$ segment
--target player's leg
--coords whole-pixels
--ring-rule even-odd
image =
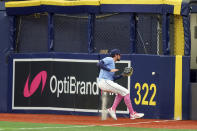
[[[100,80],[98,83],[98,87],[102,90],[109,91],[107,92],[117,93],[116,89],[115,91],[113,85],[114,82],[109,80]],[[112,108],[111,108],[107,110],[110,115],[113,119],[117,120],[116,113],[115,115],[116,108],[120,102],[122,100],[123,96],[122,97],[119,93],[115,98]],[[107,99],[102,93],[102,108],[101,119],[103,120],[107,119],[106,118],[105,110],[102,109],[105,108],[106,106],[104,107],[104,105],[106,105],[108,104],[105,104],[107,100]]]
[[[134,108],[133,110],[132,104],[130,98],[130,94],[128,94],[124,96],[124,101],[126,105],[129,110],[129,113],[132,114],[134,113]]]
[[[117,107],[121,101],[123,97],[124,96],[122,96],[119,94],[117,94],[115,98],[114,102],[111,108],[108,109],[108,111],[110,115],[113,119],[117,120],[116,113],[115,114],[116,110]]]
[[[121,101],[123,97],[124,96],[122,96],[119,94],[117,94],[115,98],[112,106],[112,110],[116,110],[117,107]]]
[[[116,109],[119,104],[124,96],[127,94],[129,94],[129,91],[123,87],[116,83],[112,81],[108,80],[105,81],[106,87],[106,88],[112,92],[117,94],[114,100],[114,102],[111,108],[108,109],[108,111],[110,115],[113,119],[117,120],[116,113]]]
[[[101,120],[106,120],[108,115],[107,106],[108,101],[107,94],[108,96],[107,92],[109,92],[108,89],[108,87],[107,87],[104,79],[102,79],[98,81],[97,82],[98,87],[101,89]]]
[[[122,86],[112,81],[107,81],[107,84],[113,87],[111,91],[120,95],[117,95],[114,101],[114,103],[111,109],[107,109],[112,112],[113,117],[116,118],[116,115],[115,117],[114,113],[116,110],[116,108],[120,102],[123,97],[124,97],[124,101],[126,105],[129,110],[130,115],[130,119],[140,118],[144,116],[144,114],[142,113],[136,113],[133,108],[132,105],[130,98],[130,94],[129,91]]]

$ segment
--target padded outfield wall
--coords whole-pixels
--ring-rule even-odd
[[[123,85],[130,90],[131,98],[134,108],[139,112],[145,112],[145,118],[174,119],[189,119],[189,70],[190,56],[183,56],[184,50],[188,51],[189,48],[184,49],[184,45],[179,49],[174,47],[178,55],[170,55],[169,41],[174,41],[169,38],[168,30],[170,26],[170,16],[174,8],[177,15],[177,5],[175,9],[172,5],[167,6],[158,5],[154,3],[158,10],[153,10],[160,14],[155,16],[152,11],[148,17],[144,13],[136,15],[136,11],[131,10],[126,13],[114,14],[118,10],[114,10],[109,13],[113,6],[109,5],[98,5],[94,8],[89,8],[80,10],[76,10],[75,15],[69,13],[63,8],[50,6],[45,3],[41,7],[39,4],[37,9],[47,9],[48,13],[34,14],[36,10],[26,7],[21,10],[16,7],[19,12],[14,12],[15,8],[7,7],[7,13],[10,16],[5,15],[5,9],[3,9],[1,15],[3,19],[1,22],[8,20],[6,28],[0,37],[6,41],[2,45],[2,59],[5,66],[1,69],[4,74],[1,80],[2,85],[1,90],[1,112],[41,113],[77,114],[90,115],[98,115],[100,112],[100,94],[96,82],[98,71],[96,65],[97,61],[106,55],[99,55],[100,50],[104,49],[104,51],[114,48],[120,48],[123,53],[122,58],[122,63],[118,63],[117,67],[121,69],[125,66],[134,66],[134,73],[132,77],[123,79],[118,81]],[[122,102],[117,115],[128,116],[128,111]],[[93,14],[101,9],[106,10],[104,15]],[[136,9],[140,9],[146,6],[148,10],[151,6],[138,4]],[[168,15],[160,13],[160,8],[167,9]],[[114,94],[109,94],[109,107],[112,102]],[[20,14],[22,10],[31,11],[35,11],[27,14]],[[80,34],[72,33],[72,27],[76,29]],[[72,44],[65,46],[63,41],[71,42]],[[62,25],[59,21],[66,22],[69,24]],[[109,23],[105,28],[101,28],[105,23]],[[157,31],[162,28],[162,36]],[[65,29],[69,29],[66,35],[64,36]],[[55,15],[56,10],[61,15]],[[83,10],[83,15],[77,15]],[[161,26],[161,21],[167,24]],[[148,30],[145,24],[150,25]],[[183,31],[181,24],[179,30]],[[135,23],[136,18],[138,18],[138,23]],[[57,24],[62,26],[57,29]],[[62,17],[62,13],[64,16],[66,11],[66,17]],[[183,38],[181,42],[187,41]],[[19,14],[9,14],[13,12]],[[157,26],[158,30],[151,30],[156,28]],[[181,37],[185,37],[182,32]],[[31,36],[36,39],[31,40]]]
[[[11,81],[9,87],[9,110],[12,112],[41,113],[47,112],[50,113],[79,114],[96,115],[100,113],[101,108],[100,91],[97,85],[98,69],[95,64],[99,61],[99,55],[77,54],[48,53],[50,54],[12,54],[9,62],[10,68],[9,80]],[[189,86],[188,71],[184,69],[189,67],[189,61],[188,57],[183,57],[179,56],[175,57],[165,56],[143,55],[122,55],[122,61],[117,63],[117,68],[121,70],[117,73],[123,72],[123,67],[128,66],[132,66],[134,69],[134,74],[130,77],[126,77],[118,81],[122,85],[130,90],[131,98],[134,109],[140,112],[144,112],[146,118],[174,119],[174,115],[178,115],[182,119],[188,119],[189,109],[189,89],[188,91]],[[122,116],[128,116],[128,111],[123,102],[120,105],[117,109],[117,113]],[[109,94],[108,108],[112,105],[114,94]],[[176,84],[177,80],[182,80],[182,89],[178,89]],[[178,78],[181,76],[180,72],[183,72],[181,79]],[[183,95],[179,97],[179,93]],[[100,57],[103,58],[104,54]],[[180,64],[179,61],[183,61]]]

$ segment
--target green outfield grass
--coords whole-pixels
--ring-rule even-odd
[[[1,121],[0,124],[0,131],[19,131],[17,130],[24,131],[66,131],[64,130],[69,131],[195,131],[193,130],[185,129],[179,130],[181,129],[160,129],[146,128],[142,128],[124,127],[119,127],[101,126],[97,126],[79,125],[73,125],[55,124],[46,124],[34,123],[16,122],[9,122]]]

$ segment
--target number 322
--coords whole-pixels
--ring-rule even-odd
[[[135,89],[137,89],[137,97],[139,98],[134,98],[135,104],[138,105],[140,104],[140,101],[142,105],[147,105],[156,106],[156,101],[154,101],[154,98],[156,94],[156,89],[157,89],[155,84],[154,83],[150,85],[150,89],[147,83],[145,83],[141,86],[143,87],[141,87],[140,83],[136,83],[135,85]],[[150,99],[150,101],[147,101],[146,99],[149,92],[149,90],[153,90],[153,93]],[[141,90],[146,90],[144,95],[142,99],[141,95]]]

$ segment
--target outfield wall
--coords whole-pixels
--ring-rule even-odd
[[[98,69],[96,64],[100,58],[104,57],[104,55],[100,56],[97,54],[87,55],[89,54],[72,54],[51,53],[47,54],[12,54],[9,60],[9,69],[10,67],[9,79],[10,83],[9,88],[9,112],[41,113],[46,112],[50,113],[71,114],[77,114],[98,115],[100,112],[100,91],[98,88],[96,83],[98,74]],[[145,113],[145,118],[174,119],[189,119],[189,85],[187,84],[189,81],[189,57],[179,57],[144,55],[122,55],[122,62],[118,63],[116,67],[120,69],[119,74],[123,69],[123,67],[131,65],[134,69],[133,75],[129,78],[124,78],[118,82],[127,88],[130,89],[131,99],[133,106],[136,111]],[[122,102],[116,112],[120,115],[128,115],[128,112],[122,100]],[[112,105],[114,94],[110,94],[109,97],[108,108]],[[181,77],[182,85],[176,85],[176,81]],[[183,74],[179,74],[176,69],[184,69]],[[183,61],[180,65],[176,65],[178,59]]]

